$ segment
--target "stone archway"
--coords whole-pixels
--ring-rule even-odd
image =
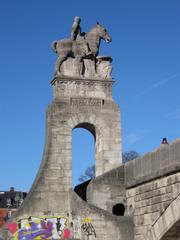
[[[172,202],[169,206],[165,211],[153,225],[150,230],[146,233],[145,238],[147,240],[173,240],[173,235],[174,237],[178,236],[178,238],[174,238],[175,239],[180,239],[180,231],[179,227],[177,232],[174,232],[177,230],[177,226],[179,226],[180,220],[180,195],[178,195],[176,199],[172,201]],[[171,236],[172,238],[168,237]],[[169,234],[173,233],[172,234],[172,235]]]
[[[75,127],[74,128],[74,129],[78,128],[82,128],[88,130],[93,136],[96,141],[96,130],[94,125],[90,123],[86,122],[84,122],[79,124]]]
[[[119,138],[120,134],[118,126],[113,128],[113,123],[109,121],[111,119],[103,118],[102,114],[97,113],[97,114],[93,113],[92,110],[89,114],[87,110],[87,112],[81,113],[76,113],[71,116],[67,122],[68,128],[69,126],[72,130],[80,127],[85,129],[92,133],[94,137],[96,142],[95,147],[95,162],[96,176],[100,175],[120,165],[119,160],[120,158],[121,160],[121,144]],[[112,114],[109,118],[111,117],[113,118]]]
[[[92,125],[87,123],[83,123],[78,125],[72,130],[72,187],[74,190],[78,186],[91,179],[95,177],[95,158],[96,140],[96,136],[95,127]]]
[[[34,183],[26,199],[17,214],[18,216],[26,214],[31,215],[41,215],[47,212],[57,213],[57,209],[61,209],[61,214],[65,215],[70,213],[70,197],[69,193],[72,189],[72,131],[74,128],[81,127],[88,129],[96,138],[95,153],[95,159],[96,177],[117,167],[122,163],[121,148],[120,110],[116,103],[113,101],[111,93],[112,81],[96,79],[92,80],[88,79],[76,79],[58,78],[53,81],[54,98],[47,111],[46,124],[46,142],[42,161]]]

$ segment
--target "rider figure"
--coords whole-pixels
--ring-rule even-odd
[[[86,55],[90,55],[91,53],[91,51],[89,49],[88,44],[85,38],[85,33],[83,33],[85,32],[81,33],[81,29],[80,25],[81,19],[79,16],[76,16],[74,19],[74,21],[72,25],[71,38],[72,42],[73,41],[77,40],[77,38],[77,37],[81,37],[79,38],[78,39],[79,40],[82,41],[82,39],[84,43],[84,47]]]
[[[77,36],[77,35],[81,35],[81,27],[80,26],[81,18],[78,16],[77,15],[74,19],[74,21],[72,25],[71,38],[71,40],[76,40]]]

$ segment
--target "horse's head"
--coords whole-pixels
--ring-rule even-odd
[[[97,22],[97,23],[96,27],[95,27],[98,34],[100,38],[104,40],[109,43],[110,41],[111,43],[112,39],[108,32],[107,32],[106,28],[105,28]]]

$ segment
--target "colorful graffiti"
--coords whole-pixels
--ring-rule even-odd
[[[5,224],[7,216],[7,212],[6,209],[0,209],[0,228]]]
[[[57,240],[68,240],[76,238],[80,239],[84,237],[83,239],[95,239],[97,236],[95,229],[93,225],[93,221],[91,217],[83,218],[79,216],[79,220],[75,219],[70,223],[68,221],[66,217],[60,216],[51,216],[45,215],[47,216],[31,216],[19,219],[13,222],[6,222],[1,232],[0,230],[0,240]],[[4,217],[7,215],[0,214],[3,215],[3,223],[5,222]]]
[[[70,237],[70,231],[67,227],[68,222],[66,218],[61,216],[45,216],[41,217],[31,216],[30,217],[22,219],[20,219],[16,222],[14,222],[7,224],[7,227],[10,234],[10,239],[17,240],[45,240],[49,239],[53,240],[57,239],[69,239]]]
[[[89,239],[90,236],[94,236],[96,239],[96,232],[92,224],[92,218],[85,218],[82,220],[82,224],[81,228],[82,230]]]
[[[17,210],[13,209],[0,208],[0,230],[4,224],[10,219],[15,212]]]

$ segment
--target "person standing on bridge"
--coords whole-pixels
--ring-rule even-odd
[[[163,138],[162,140],[162,144],[168,144],[167,138]]]

